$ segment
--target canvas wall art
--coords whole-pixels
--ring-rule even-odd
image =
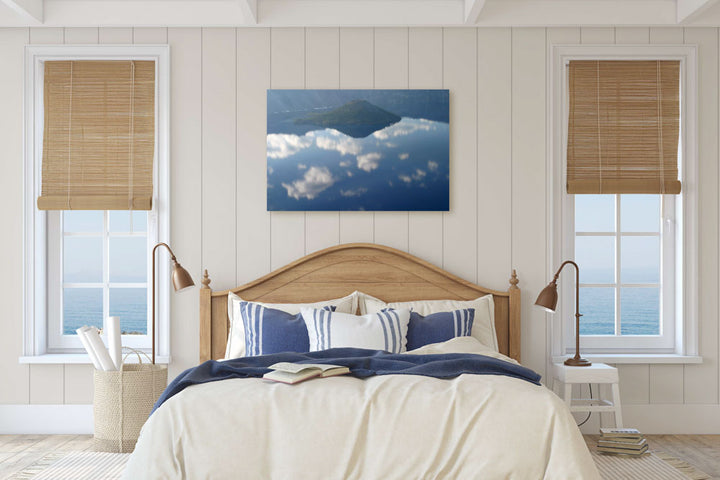
[[[449,90],[267,90],[267,208],[271,211],[341,211],[356,210],[379,211],[449,211]]]

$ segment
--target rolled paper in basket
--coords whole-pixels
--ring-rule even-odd
[[[102,367],[98,359],[87,338],[83,332],[90,327],[81,327],[76,330],[76,332],[92,363],[95,369],[102,370]]]
[[[109,347],[110,355],[116,370],[120,370],[122,365],[122,350],[121,341],[120,318],[116,316],[109,316],[107,322],[107,328],[108,336],[107,338]]]
[[[114,364],[96,328],[94,327],[87,327],[82,333],[87,339],[91,347],[96,355],[103,371],[115,371],[116,369]]]

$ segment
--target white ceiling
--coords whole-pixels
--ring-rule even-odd
[[[720,0],[0,0],[0,26],[234,26],[247,25],[276,26],[448,26],[459,25],[506,26],[651,25],[705,25],[720,26]]]

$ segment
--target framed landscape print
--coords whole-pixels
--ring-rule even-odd
[[[267,90],[267,209],[271,211],[340,211],[356,210],[379,211],[449,211],[449,90]]]

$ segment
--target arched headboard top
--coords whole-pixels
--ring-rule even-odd
[[[464,280],[428,262],[393,248],[376,244],[355,243],[339,245],[315,252],[244,285],[224,291],[213,292],[209,287],[210,279],[206,271],[200,291],[200,360],[223,358],[228,333],[227,296],[230,291],[246,300],[273,303],[310,303],[344,296],[358,290],[388,302],[401,301],[444,299],[471,300],[483,295],[492,294],[494,298],[496,331],[501,352],[518,360],[520,356],[520,293],[517,276],[512,272],[509,289],[505,292],[489,289]]]

